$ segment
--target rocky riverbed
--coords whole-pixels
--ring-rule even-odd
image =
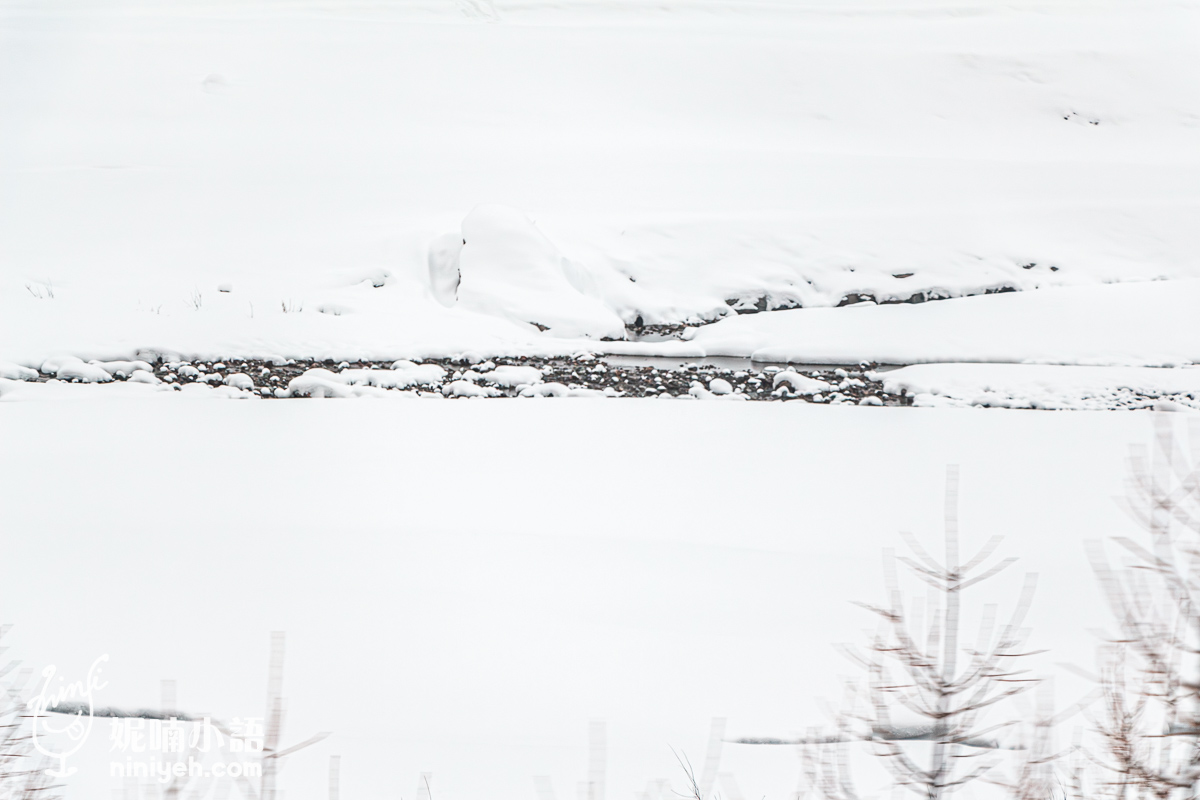
[[[27,379],[40,382],[54,380],[77,382],[137,381],[184,388],[198,384],[231,389],[269,399],[405,391],[421,396],[464,397],[569,396],[644,397],[762,401],[798,400],[825,404],[911,405],[909,396],[886,393],[872,366],[805,368],[753,365],[736,367],[700,362],[663,364],[612,363],[601,357],[585,354],[568,358],[484,358],[472,355],[420,361],[347,361],[291,359],[248,359],[106,362],[52,364]]]
[[[55,357],[34,368],[0,362],[0,396],[11,399],[23,395],[22,385],[41,394],[71,389],[72,384],[139,384],[134,393],[172,392],[235,399],[272,399],[339,397],[375,397],[418,398],[581,397],[691,399],[734,401],[795,401],[831,405],[976,407],[1054,410],[1194,410],[1200,407],[1200,393],[1193,372],[1145,368],[1131,369],[998,364],[940,364],[915,366],[893,372],[894,366],[863,363],[855,366],[763,364],[735,358],[684,359],[579,353],[571,357],[485,357],[475,354],[418,361],[274,359],[172,360],[152,357],[127,361],[85,361],[74,357]]]

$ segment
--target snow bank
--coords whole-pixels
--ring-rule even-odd
[[[435,239],[429,244],[428,261],[430,288],[435,299],[446,308],[453,307],[457,301],[458,289],[461,277],[460,272],[459,257],[465,241],[459,232],[443,234]]]
[[[763,361],[826,363],[856,363],[863,361],[898,364],[937,362],[1037,362],[1071,364],[1153,366],[1200,362],[1200,325],[1195,325],[1195,309],[1200,307],[1200,279],[1052,289],[974,297],[912,305],[866,305],[840,309],[798,309],[731,318],[698,329],[690,342],[708,355],[746,356]]]
[[[248,391],[244,391],[233,386],[221,385],[213,386],[203,382],[197,382],[181,386],[177,391],[168,396],[177,396],[191,398],[247,400],[258,399],[258,395]]]
[[[6,362],[0,362],[0,378],[12,380],[34,380],[38,375],[37,371],[23,366]]]
[[[473,350],[491,354],[578,350],[558,337],[622,335],[620,324],[714,320],[736,308],[824,307],[867,297],[896,300],[1200,275],[1200,171],[1194,3],[1105,2],[734,3],[553,2],[497,3],[496,24],[482,25],[449,0],[354,5],[266,3],[245,14],[222,0],[146,4],[115,0],[77,14],[75,4],[6,3],[3,48],[23,80],[0,83],[0,106],[19,110],[21,129],[0,148],[0,172],[11,199],[0,214],[0,359],[30,367],[59,352],[90,359],[136,359],[138,350],[197,355],[417,358]],[[95,58],[44,69],[41,54],[87,51]],[[875,329],[866,345],[846,350],[889,350],[890,331]],[[78,224],[64,237],[64,208]]]
[[[914,397],[914,405],[985,406],[1019,408],[1070,409],[1154,408],[1154,397],[1166,398],[1180,407],[1200,410],[1200,368],[1173,369],[997,364],[923,364],[879,374],[888,393],[899,393],[903,390]]]
[[[431,364],[415,366],[407,369],[378,370],[374,369],[344,369],[336,375],[339,380],[349,385],[358,385],[378,387],[386,389],[407,389],[417,387],[427,387],[439,385],[446,374],[444,369],[436,365]]]
[[[87,383],[75,383],[54,379],[44,382],[36,382],[0,378],[0,401],[11,402],[71,400],[88,401],[105,399],[177,396],[179,392],[173,391],[171,387],[160,382],[156,385],[137,380]]]
[[[419,364],[405,360],[398,360],[392,365],[393,369],[343,369],[336,373],[323,368],[314,368],[291,380],[281,396],[288,397],[339,397],[382,396],[386,394],[401,394],[405,396],[417,396],[411,392],[390,392],[386,390],[407,390],[419,388],[438,388],[447,372],[436,364]]]
[[[53,362],[49,370],[43,365],[43,371],[53,373],[59,380],[72,380],[87,383],[107,382],[113,380],[113,374],[98,364],[84,362],[78,358],[72,357]]]
[[[145,398],[165,399],[174,398],[199,399],[257,399],[259,395],[233,386],[219,385],[215,387],[203,382],[190,383],[182,386],[164,382],[151,373],[137,369],[126,381],[111,380],[107,382],[74,382],[57,379],[37,383],[11,380],[0,378],[0,400],[8,402],[23,401],[49,401],[72,400],[88,401]]]
[[[624,336],[624,322],[597,300],[582,293],[568,278],[563,255],[520,211],[501,205],[482,205],[476,207],[462,222],[463,244],[457,258],[459,277],[456,302],[464,308],[535,326],[556,336],[602,338]],[[443,275],[440,279],[447,286],[450,279]],[[436,290],[442,296],[444,289]]]
[[[418,385],[423,375],[411,375],[407,370],[382,370],[348,369],[335,373],[323,368],[313,368],[290,380],[286,389],[280,396],[285,397],[302,397],[325,398],[400,396],[415,397],[415,393],[387,391],[391,389],[405,389]]]

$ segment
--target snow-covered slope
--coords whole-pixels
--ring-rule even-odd
[[[1200,196],[1200,69],[1194,57],[1195,2],[674,2],[436,1],[387,3],[71,2],[4,3],[0,21],[0,359],[30,363],[61,352],[126,358],[141,347],[193,352],[314,351],[387,342],[388,356],[490,343],[535,342],[560,332],[610,334],[613,318],[650,323],[714,318],[736,305],[825,307],[868,296],[881,300],[1200,275],[1197,209]],[[572,294],[560,284],[554,299],[593,309],[596,322],[539,333],[509,313],[520,291],[487,287],[449,310],[437,302],[429,261],[480,204],[503,204],[530,218],[548,248],[570,263]],[[500,264],[522,252],[502,246],[463,257]]]
[[[1170,366],[1200,361],[1200,326],[1196,322],[1196,309],[1200,307],[1200,279],[1110,286],[1081,287],[977,297],[917,305],[878,306],[869,304],[841,309],[804,309],[732,318],[697,330],[690,343],[709,355],[740,355],[766,361],[852,363],[862,359],[897,365],[936,361],[983,362],[1030,362],[1072,364]]]

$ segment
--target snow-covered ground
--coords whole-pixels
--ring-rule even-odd
[[[47,357],[132,358],[138,351],[197,356],[422,357],[460,352],[561,353],[625,334],[624,325],[709,321],[740,307],[803,305],[782,340],[768,318],[716,324],[695,340],[704,352],[729,351],[764,324],[755,346],[802,360],[1027,360],[1119,364],[1197,359],[1188,285],[1174,280],[1199,277],[1200,75],[1193,53],[1197,8],[1193,2],[761,2],[533,2],[422,0],[399,3],[8,2],[0,10],[0,176],[0,359],[37,367]],[[1003,295],[956,311],[904,306],[875,313],[821,314],[821,308],[868,297],[882,301],[1064,286],[1044,302]],[[959,313],[970,315],[970,337],[956,342]]]
[[[1200,368],[1169,369],[1000,364],[931,364],[912,366],[880,374],[887,392],[912,394],[915,405],[940,405],[1062,409],[1101,409],[1127,406],[1174,411],[1200,407]],[[1177,396],[1165,402],[1147,403],[1141,397]]]
[[[269,630],[287,630],[285,746],[327,729],[334,737],[288,759],[282,784],[291,800],[324,799],[327,756],[342,755],[342,798],[415,797],[421,772],[431,772],[435,798],[537,798],[533,776],[550,775],[557,798],[571,798],[588,775],[588,722],[608,723],[607,798],[627,798],[661,777],[682,791],[682,777],[669,746],[702,763],[712,717],[727,717],[727,736],[788,736],[827,721],[818,699],[838,700],[838,678],[854,671],[832,644],[859,641],[874,624],[851,600],[882,602],[880,553],[908,529],[936,550],[940,537],[944,465],[960,463],[963,546],[972,550],[994,533],[1042,582],[1031,614],[1032,648],[1051,647],[1037,668],[1056,677],[1060,703],[1072,701],[1080,685],[1058,662],[1092,666],[1093,629],[1106,621],[1082,542],[1136,531],[1116,508],[1128,445],[1149,438],[1148,418],[1139,414],[828,408],[798,404],[614,402],[342,403],[161,403],[127,400],[7,404],[0,420],[6,456],[0,495],[6,545],[0,575],[13,652],[38,666],[52,662],[70,679],[108,652],[102,705],[158,707],[159,679],[176,679],[182,708],[224,717],[263,715]],[[799,762],[790,747],[725,746],[720,771],[733,773],[744,798],[789,798],[799,782]],[[102,720],[79,759],[70,797],[109,797],[110,730]],[[1011,581],[983,599],[1011,600]]]
[[[667,798],[684,783],[672,747],[702,762],[711,718],[728,718],[727,736],[792,736],[825,720],[819,698],[835,699],[851,666],[832,649],[873,624],[850,600],[880,601],[879,554],[905,529],[937,541],[945,465],[963,466],[962,523],[968,548],[996,532],[1043,582],[1030,619],[1041,673],[1054,674],[1064,703],[1084,689],[1058,662],[1088,666],[1104,613],[1081,544],[1132,531],[1115,509],[1128,445],[1148,439],[1150,414],[1089,413],[1092,407],[1200,408],[1200,65],[1195,58],[1198,0],[8,0],[0,5],[0,593],[10,654],[74,677],[107,652],[103,706],[157,707],[160,679],[178,680],[178,706],[224,719],[263,715],[269,631],[287,630],[285,747],[323,730],[334,735],[289,759],[281,781],[287,800],[325,799],[328,756],[342,755],[342,798]],[[751,358],[759,365],[732,384],[712,370],[679,395],[738,399],[781,387],[815,400],[814,377],[761,369],[764,362],[908,365],[872,378],[918,408],[832,408],[811,403],[668,403],[633,400],[449,402],[190,402],[211,397],[587,394],[500,358],[580,356],[592,370],[591,355]],[[725,746],[718,789],[727,800],[794,797],[800,766],[791,748]],[[148,798],[111,777],[107,721],[73,758],[68,797]],[[588,724],[608,725],[603,789],[576,789],[589,778]],[[957,409],[971,405],[1079,409],[1073,414]],[[276,381],[246,364],[295,367]],[[985,596],[1007,601],[1015,574]]]

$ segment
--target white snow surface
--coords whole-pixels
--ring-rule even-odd
[[[1169,396],[1184,409],[1200,410],[1200,368],[1167,369],[999,364],[924,364],[879,374],[888,393],[898,393],[902,390],[913,396],[916,405],[983,405],[997,407],[1062,409],[1097,409],[1119,407],[1149,407],[1154,404],[1132,398],[1133,393],[1155,397]]]
[[[581,336],[618,338],[624,336],[624,323],[614,312],[582,291],[590,288],[552,243],[521,213],[504,205],[477,206],[462,223],[463,244],[457,258],[459,274],[456,302],[464,308],[535,326],[558,336],[574,337]]]
[[[0,179],[0,359],[34,368],[50,356],[131,360],[155,354],[409,358],[458,353],[570,353],[623,334],[622,323],[699,321],[731,314],[731,306],[804,304],[803,341],[786,340],[782,355],[936,361],[949,359],[955,337],[926,321],[948,309],[816,312],[847,299],[962,295],[1010,287],[1039,298],[1049,286],[1064,319],[1036,344],[1003,338],[971,357],[1143,364],[1197,354],[1190,335],[1180,342],[1135,333],[1147,321],[1155,331],[1189,328],[1184,302],[1159,304],[1153,292],[1190,294],[1184,279],[1200,277],[1200,66],[1194,57],[1196,2],[1027,0],[1011,3],[953,0],[650,3],[639,0],[418,0],[402,3],[15,0],[0,7]],[[975,307],[979,329],[1016,331],[1028,307],[1008,296]],[[740,318],[703,331],[696,344],[716,353],[747,333]],[[1135,339],[1077,335],[1071,320],[1076,305]]]
[[[592,352],[917,364],[884,376],[927,406],[974,404],[1090,408],[1131,389],[1195,402],[1197,370],[1144,368],[1200,361],[1200,70],[1196,0],[412,0],[396,3],[318,0],[12,0],[0,5],[0,401],[0,421],[0,502],[6,534],[0,581],[12,655],[73,677],[107,652],[105,705],[156,707],[161,679],[178,680],[180,706],[226,718],[262,715],[269,631],[288,630],[286,745],[327,729],[333,737],[288,759],[281,785],[290,800],[326,798],[328,756],[342,755],[342,797],[418,797],[426,771],[438,800],[528,800],[542,775],[565,798],[588,776],[587,721],[608,721],[605,798],[626,798],[666,779],[658,800],[683,787],[671,746],[699,761],[711,717],[729,717],[728,735],[795,735],[826,720],[821,708],[852,669],[832,648],[873,623],[851,600],[883,600],[877,563],[902,529],[938,541],[945,464],[963,466],[961,520],[967,549],[1003,532],[1004,550],[1041,575],[1030,649],[1068,703],[1087,689],[1058,663],[1088,666],[1106,612],[1083,552],[1084,539],[1136,534],[1114,505],[1130,443],[1147,441],[1149,415],[811,406],[807,403],[588,402],[614,393],[533,382],[522,397],[580,397],[580,402],[367,402],[371,399],[497,395],[503,367],[454,381],[414,363],[430,356],[559,355]],[[113,364],[159,358],[395,360],[391,370],[312,370],[272,393],[364,398],[364,403],[190,403],[256,397],[241,380],[176,388],[131,363],[124,382]],[[795,794],[800,769],[792,749],[725,746],[722,797],[786,797]],[[69,797],[131,796],[110,774],[107,727],[97,725],[68,781]],[[613,341],[637,323],[712,322],[681,342]],[[1017,575],[988,588],[987,600],[1006,602]],[[741,400],[694,383],[688,398]],[[796,306],[805,308],[734,317],[733,308]],[[953,299],[890,306],[918,294]]]
[[[292,800],[323,800],[329,754],[340,754],[342,797],[414,796],[423,771],[444,800],[526,800],[537,795],[534,776],[548,776],[560,798],[588,778],[587,724],[594,719],[608,722],[606,798],[629,797],[659,778],[680,792],[683,781],[670,747],[702,760],[711,717],[728,717],[727,736],[790,736],[826,722],[821,699],[836,701],[853,667],[832,645],[863,640],[873,627],[870,615],[849,601],[883,602],[880,549],[903,546],[898,531],[909,530],[932,549],[941,541],[942,478],[946,463],[960,463],[962,545],[972,552],[995,533],[1007,536],[999,554],[1020,556],[1019,566],[967,602],[1010,603],[1023,570],[1040,573],[1039,589],[1029,618],[1037,673],[1053,674],[1064,706],[1089,688],[1057,663],[1088,667],[1106,612],[1082,546],[1085,539],[1139,534],[1111,499],[1121,490],[1128,445],[1150,439],[1149,415],[812,406],[804,403],[516,402],[290,403],[196,403],[93,399],[87,403],[13,403],[0,414],[5,457],[0,495],[7,540],[0,575],[11,653],[36,670],[53,663],[69,680],[106,652],[104,705],[157,708],[161,679],[176,679],[181,707],[225,718],[263,715],[269,631],[287,630],[285,744],[332,730],[331,739],[288,758],[280,786]],[[792,796],[801,768],[792,748],[729,746],[720,761],[747,798]],[[73,765],[67,797],[106,798],[122,787],[109,773],[109,726],[98,723]],[[156,389],[127,383],[71,387],[77,393]]]
[[[698,329],[689,344],[705,355],[751,356],[756,360],[851,364],[860,360],[897,364],[946,361],[1033,362],[1096,365],[1169,366],[1200,361],[1200,325],[1196,324],[1195,309],[1200,307],[1200,279],[1045,290],[974,297],[915,305],[864,305],[838,309],[802,309],[741,316]]]
[[[23,366],[6,362],[0,362],[0,378],[11,380],[34,380],[37,376],[37,371]]]

